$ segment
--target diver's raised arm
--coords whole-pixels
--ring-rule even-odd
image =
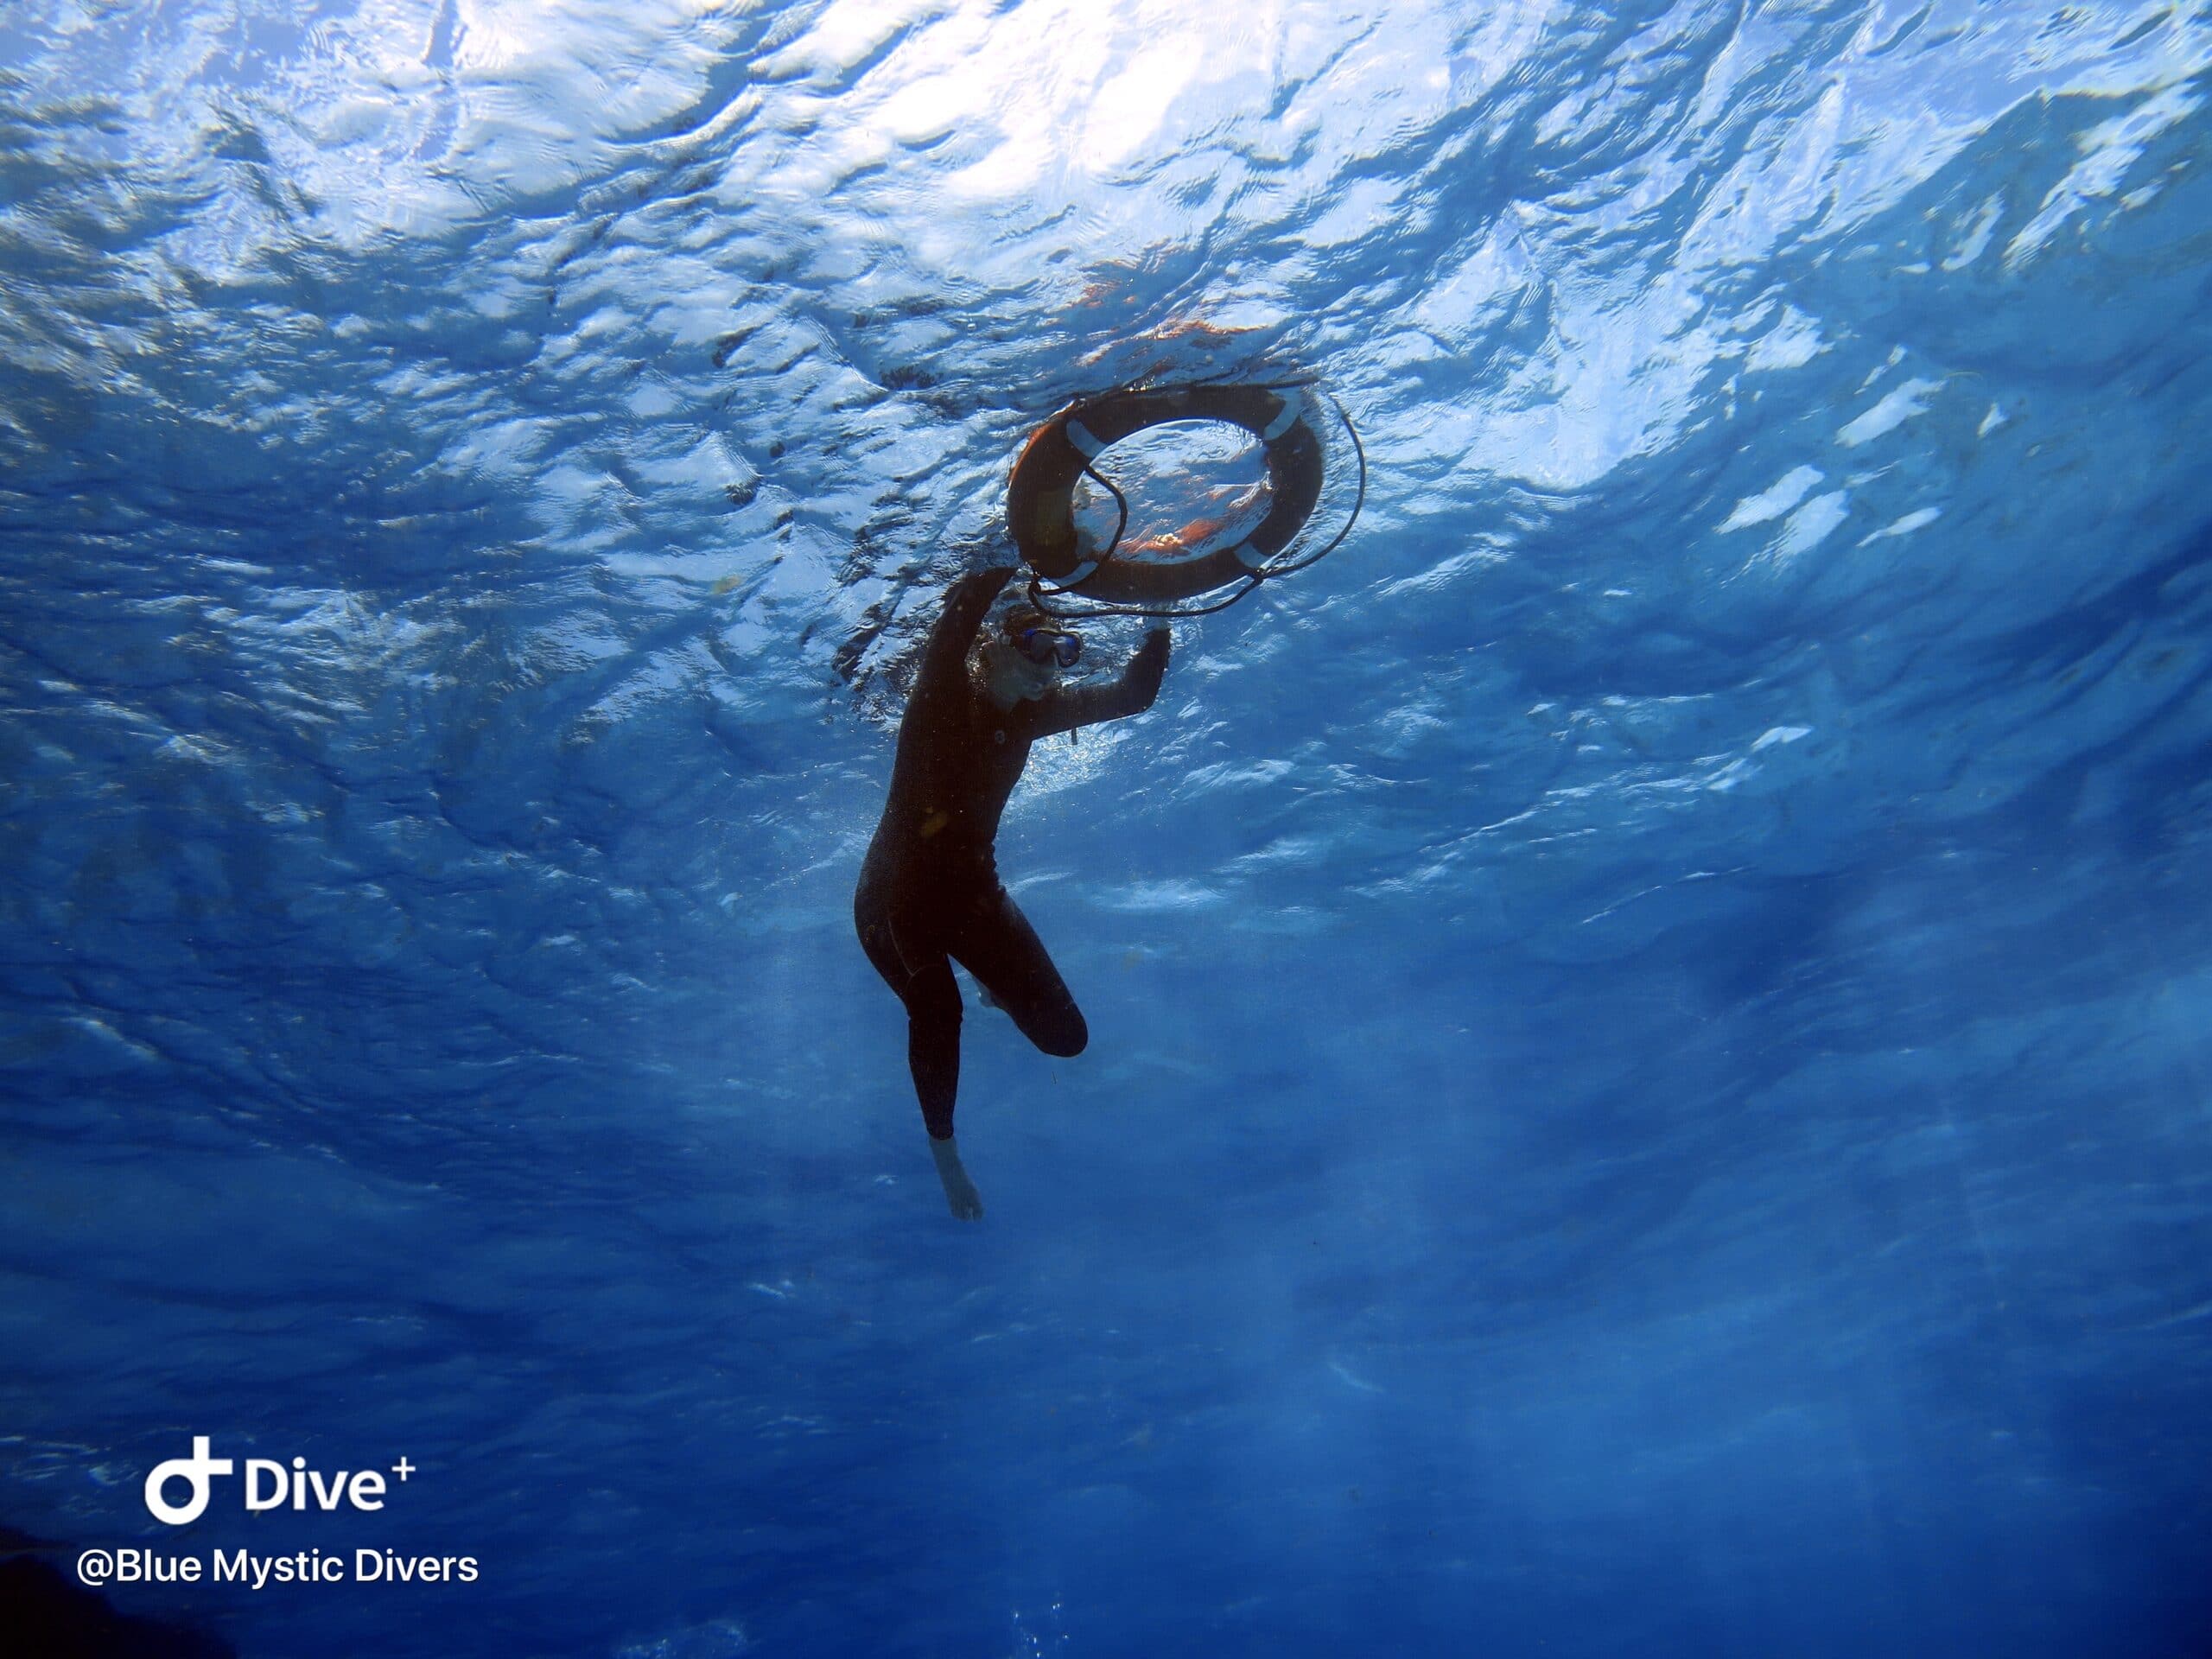
[[[972,572],[957,580],[949,589],[944,608],[928,639],[921,673],[930,678],[957,672],[992,602],[1016,571],[1009,565]]]
[[[1169,632],[1165,627],[1152,629],[1118,681],[1104,685],[1057,690],[1027,706],[1027,733],[1032,739],[1140,713],[1151,707],[1160,688],[1169,653]]]

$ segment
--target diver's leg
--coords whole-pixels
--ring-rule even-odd
[[[910,919],[904,936],[893,936],[889,904],[863,901],[854,906],[854,924],[870,964],[907,1007],[907,1066],[913,1075],[913,1095],[923,1103],[923,1122],[929,1124],[929,1137],[942,1141],[953,1133],[953,1099],[960,1091],[960,992],[943,947],[925,948],[915,934],[926,932]]]
[[[870,963],[899,997],[909,1014],[909,1067],[929,1135],[933,1159],[952,1215],[963,1220],[980,1219],[983,1212],[979,1193],[961,1163],[953,1134],[953,1113],[958,1083],[961,1001],[947,957],[939,950],[916,972],[911,972],[893,939],[887,906],[856,906],[855,925]]]
[[[940,953],[929,966],[908,977],[899,991],[909,1012],[909,1066],[928,1133],[931,1152],[951,1214],[961,1220],[980,1220],[984,1211],[980,1194],[961,1161],[952,1124],[959,1072],[959,1041],[962,1017],[960,997],[949,960]]]
[[[960,1220],[979,1220],[984,1212],[979,1193],[961,1161],[952,1125],[959,1071],[959,1038],[962,1019],[960,997],[949,960],[941,954],[925,969],[910,977],[900,993],[909,1012],[909,1066],[927,1129],[931,1154],[950,1212]]]
[[[904,1003],[909,1017],[909,1060],[917,1095],[931,1138],[950,1138],[959,1073],[959,1038],[963,1017],[961,999],[947,957],[941,950],[924,959],[918,971],[911,971],[893,941],[888,920],[880,914],[859,918],[861,942],[872,964]]]
[[[909,1014],[909,1063],[916,1092],[929,1133],[933,1139],[950,1138],[959,1072],[959,1042],[962,1018],[959,994],[948,961],[940,955],[931,965],[909,978],[899,991]]]
[[[949,943],[952,955],[968,969],[1034,1046],[1046,1053],[1062,1058],[1080,1054],[1088,1043],[1085,1020],[1042,943],[1022,912],[1001,887],[981,898],[964,912]]]

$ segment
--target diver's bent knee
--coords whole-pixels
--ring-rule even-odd
[[[1037,1046],[1043,1052],[1056,1058],[1073,1058],[1081,1054],[1088,1045],[1087,1024],[1079,1013],[1071,1013],[1067,1019],[1056,1024],[1040,1035]]]

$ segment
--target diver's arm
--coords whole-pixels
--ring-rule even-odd
[[[1109,684],[1056,690],[1033,703],[1021,706],[1029,710],[1027,735],[1035,738],[1140,713],[1152,706],[1160,687],[1169,652],[1169,632],[1158,627],[1150,632],[1119,680]]]
[[[1015,572],[1014,567],[999,567],[970,573],[958,579],[949,589],[944,609],[928,638],[918,683],[928,683],[957,673],[991,603]]]

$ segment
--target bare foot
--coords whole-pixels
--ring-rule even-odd
[[[930,1144],[951,1215],[963,1221],[980,1221],[984,1212],[980,1193],[963,1166],[953,1138],[931,1139]]]

